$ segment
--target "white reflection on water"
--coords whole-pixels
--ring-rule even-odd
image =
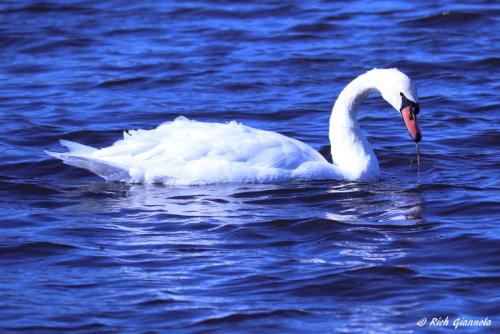
[[[283,240],[306,240],[309,233],[315,238],[325,238],[334,252],[324,257],[311,253],[315,250],[299,249],[303,260],[314,259],[335,265],[350,263],[357,267],[362,263],[371,265],[406,256],[405,249],[393,245],[400,230],[393,230],[405,226],[412,231],[423,223],[422,212],[423,201],[419,193],[398,188],[398,184],[374,185],[347,183],[306,183],[275,185],[220,185],[171,188],[151,185],[131,185],[112,183],[98,183],[75,187],[67,191],[68,198],[78,203],[64,209],[80,215],[83,211],[95,220],[129,232],[126,240],[118,244],[133,246],[149,244],[182,244],[215,245],[229,241],[225,240],[229,235],[244,243],[246,236],[272,238],[276,232]],[[310,232],[302,232],[297,235],[293,225],[295,221],[300,225],[311,224]],[[341,230],[344,236],[336,236],[334,240],[328,239],[333,230]],[[323,222],[325,230],[319,230],[313,226],[318,220]],[[280,220],[290,221],[292,225],[271,223]],[[332,222],[331,228],[324,224],[327,220]]]

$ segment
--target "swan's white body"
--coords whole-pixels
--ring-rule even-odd
[[[339,177],[334,166],[330,164],[314,149],[303,143],[274,132],[259,130],[234,122],[226,124],[197,122],[181,116],[173,121],[164,123],[152,130],[141,130],[125,132],[123,140],[118,141],[109,147],[98,150],[65,141],[60,142],[70,149],[70,153],[50,153],[68,164],[87,169],[108,180],[142,183],[160,183],[170,185],[183,185],[217,183],[255,182],[280,182],[296,179],[325,179]]]
[[[245,126],[234,121],[226,124],[197,122],[183,117],[164,123],[152,130],[140,130],[125,132],[123,139],[106,148],[98,149],[67,141],[60,142],[70,150],[66,153],[46,152],[52,156],[58,158],[70,165],[86,169],[110,181],[120,181],[134,183],[160,183],[168,185],[186,185],[220,183],[257,183],[280,182],[296,180],[331,179],[345,179],[359,181],[376,181],[379,175],[379,166],[376,156],[357,124],[356,115],[360,103],[374,90],[378,90],[387,101],[397,109],[400,90],[416,101],[416,92],[408,77],[393,68],[386,70],[372,70],[360,76],[349,84],[342,92],[334,105],[330,122],[330,131],[331,153],[334,164],[328,163],[323,156],[307,144],[274,132],[260,130]]]

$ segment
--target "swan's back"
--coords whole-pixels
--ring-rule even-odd
[[[142,183],[161,183],[169,185],[180,185],[222,183],[263,182],[281,182],[296,179],[315,179],[337,177],[336,170],[328,164],[321,155],[309,146],[301,142],[273,132],[260,130],[245,126],[236,122],[231,122],[226,124],[197,122],[183,117],[179,117],[173,121],[164,123],[152,130],[136,130],[123,133],[125,137],[109,147],[98,150],[82,145],[65,141],[60,142],[69,148],[69,153],[47,152],[68,164],[87,169],[108,180]]]

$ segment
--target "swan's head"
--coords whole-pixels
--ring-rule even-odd
[[[417,124],[417,115],[419,112],[418,98],[416,88],[412,81],[408,76],[396,69],[375,69],[371,71],[376,75],[376,86],[385,100],[399,112],[400,112],[409,133],[413,141],[418,142],[421,140],[422,136]]]

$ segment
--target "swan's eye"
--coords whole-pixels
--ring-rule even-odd
[[[414,104],[411,108],[412,113],[415,114],[415,115],[419,113],[420,109],[419,108],[419,104]]]
[[[410,107],[413,114],[418,114],[419,112],[419,104],[415,103],[416,102],[409,100],[401,91],[400,93],[401,98],[402,96],[402,101],[400,111],[401,111],[406,107]]]

